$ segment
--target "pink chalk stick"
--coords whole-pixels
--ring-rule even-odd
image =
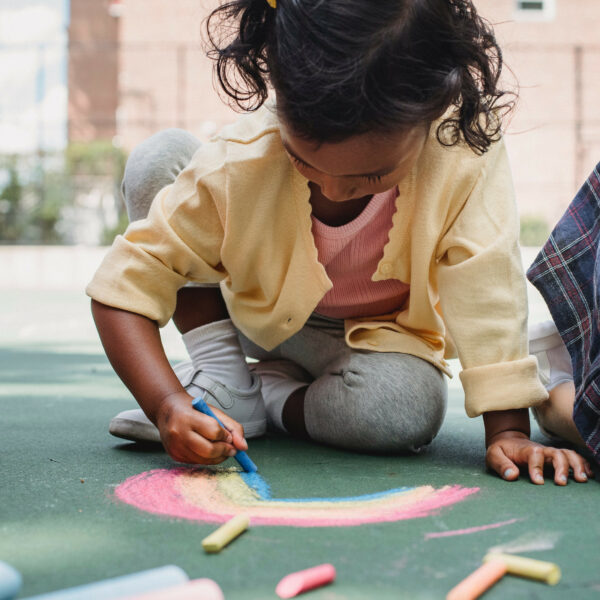
[[[289,574],[282,579],[278,584],[275,591],[280,598],[291,598],[301,593],[330,583],[334,581],[336,576],[336,571],[333,565],[329,564],[323,564],[305,570]]]
[[[184,584],[162,589],[136,596],[129,597],[122,600],[197,600],[200,598],[203,600],[224,600],[224,596],[221,589],[217,583],[210,579],[204,578],[190,581]]]

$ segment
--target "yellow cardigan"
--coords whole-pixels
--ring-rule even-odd
[[[177,290],[188,282],[218,283],[234,324],[249,338],[265,349],[273,348],[301,329],[332,283],[318,260],[312,233],[308,182],[291,164],[281,144],[277,118],[267,106],[256,112],[242,117],[200,148],[175,182],[158,192],[147,218],[131,224],[123,236],[118,236],[86,290],[98,302],[147,316],[163,327],[174,313]],[[503,141],[495,143],[484,156],[476,156],[467,146],[443,147],[435,138],[435,125],[415,168],[399,185],[399,194],[388,241],[372,281],[394,278],[410,284],[410,296],[401,312],[369,318],[347,319],[344,327],[348,346],[371,351],[408,353],[423,358],[450,375],[446,358],[454,355],[454,345],[463,368],[460,376],[465,392],[466,413],[473,417],[487,411],[529,407],[548,398],[537,377],[537,359],[528,355],[526,289],[518,244],[519,230],[510,170]]]

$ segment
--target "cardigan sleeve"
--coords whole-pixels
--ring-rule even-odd
[[[174,183],[162,189],[153,201],[147,218],[130,224],[124,235],[116,238],[86,290],[89,296],[104,304],[143,315],[158,322],[161,327],[167,323],[175,310],[177,290],[190,281],[200,283],[217,283],[227,275],[221,264],[220,253],[223,237],[223,228],[220,214],[210,190],[215,185],[225,187],[214,174],[207,179],[213,180],[213,185],[206,185],[192,166],[188,166],[177,178]]]
[[[509,164],[503,141],[498,141],[486,154],[483,167],[470,193],[440,241],[437,251],[438,285],[444,321],[455,343],[462,370],[460,376],[465,392],[465,406],[468,416],[475,417],[485,412],[530,407],[547,399],[547,393],[538,378],[536,358],[528,355],[526,282],[522,266],[518,241],[519,227]]]

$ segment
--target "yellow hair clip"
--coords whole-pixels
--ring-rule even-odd
[[[270,7],[276,10],[277,0],[266,0]]]

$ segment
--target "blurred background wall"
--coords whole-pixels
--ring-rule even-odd
[[[204,56],[201,41],[202,21],[219,0],[0,0],[0,81],[3,91],[0,97],[0,244],[107,244],[126,224],[118,186],[127,154],[140,140],[166,127],[183,127],[204,140],[237,115],[222,101],[213,86],[212,62]],[[522,243],[539,246],[600,156],[600,0],[474,0],[481,14],[493,23],[504,52],[506,85],[519,91],[520,98],[506,134],[522,221]]]

